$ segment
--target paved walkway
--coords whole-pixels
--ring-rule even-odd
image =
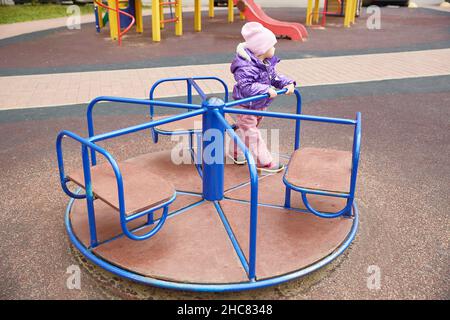
[[[0,25],[0,39],[4,39],[34,32],[48,30],[63,27],[65,27],[67,22],[67,17],[63,17],[59,18],[45,19],[39,20],[13,23],[9,24]],[[88,15],[82,15],[80,20],[80,24],[94,22],[95,20],[93,13]]]
[[[197,76],[208,75],[220,77],[231,87],[234,81],[229,70],[229,64],[212,64],[210,65],[189,65],[185,66],[105,71],[0,77],[0,109],[10,109],[55,106],[86,103],[97,96],[104,95],[143,98],[147,98],[150,86],[159,79],[169,77]],[[310,86],[409,78],[433,76],[450,75],[450,49],[431,50],[393,53],[359,55],[319,58],[283,60],[278,67],[279,72],[297,80],[300,86]],[[180,96],[185,95],[185,83],[173,83],[164,85],[157,94],[160,97]],[[222,92],[223,88],[218,84],[210,82],[203,82],[202,86],[206,93]]]

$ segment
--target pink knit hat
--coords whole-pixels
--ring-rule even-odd
[[[242,28],[241,33],[245,40],[246,44],[246,48],[253,52],[256,55],[262,55],[275,45],[277,42],[276,38],[272,31],[266,28],[261,24],[257,22],[247,22]]]

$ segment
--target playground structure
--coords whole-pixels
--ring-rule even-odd
[[[234,2],[237,6],[239,10],[244,16],[248,21],[253,21],[261,23],[264,26],[269,29],[277,36],[286,36],[293,40],[305,40],[308,35],[306,28],[302,24],[298,23],[289,22],[285,22],[273,19],[266,14],[263,9],[252,0],[239,1],[235,0]],[[233,14],[229,11],[229,17]],[[229,8],[232,8],[231,4],[229,4]]]
[[[94,7],[96,22],[96,29],[98,33],[106,24],[109,20],[110,28],[110,36],[112,40],[118,40],[120,45],[123,36],[135,25],[138,33],[143,33],[143,26],[142,5],[141,0],[119,1],[121,0],[107,0],[107,4],[103,4],[100,0],[94,0]],[[293,40],[303,40],[307,38],[307,32],[304,26],[300,23],[286,22],[276,20],[270,17],[252,0],[228,0],[228,23],[234,22],[235,10],[234,11],[235,4],[240,12],[240,17],[242,20],[255,21],[259,22],[274,32],[275,35],[287,37]],[[161,42],[161,31],[166,23],[175,23],[175,35],[182,36],[183,32],[182,1],[180,0],[167,1],[161,0],[152,0],[152,38],[154,42]],[[202,29],[201,0],[195,0],[194,5],[194,30],[199,33]],[[214,18],[214,0],[209,0],[209,6],[208,14],[209,18]],[[164,16],[164,7],[168,6],[171,8],[171,17],[166,20]],[[174,6],[174,12],[172,12],[172,6]]]
[[[109,21],[110,29],[110,36],[112,40],[118,40],[119,45],[121,44],[122,36],[128,32],[134,24],[136,27],[136,32],[141,33],[143,32],[143,27],[142,4],[141,0],[120,1],[118,0],[108,0],[107,5],[103,4],[102,0],[94,0],[94,11],[96,28],[97,32],[100,32],[101,28],[105,26]]]
[[[94,0],[94,7],[97,33],[109,22],[111,39],[116,40],[121,44],[122,37],[135,25],[138,33],[143,33],[142,0],[107,0],[107,4],[103,4],[102,0]],[[268,16],[261,7],[252,0],[228,0],[228,22],[233,23],[235,14],[234,7],[238,8],[241,20],[255,21],[260,23],[280,37],[286,37],[295,41],[302,41],[307,39],[308,33],[304,25],[300,23],[279,21]],[[305,25],[310,27],[319,25],[320,15],[322,19],[320,26],[325,27],[327,15],[344,16],[344,27],[350,27],[354,22],[361,4],[361,0],[324,0],[322,12],[320,9],[320,0],[315,0],[313,6],[313,0],[308,0]],[[161,32],[167,23],[175,23],[175,35],[182,36],[183,32],[182,0],[165,1],[161,0],[152,0],[152,38],[154,42],[161,42]],[[202,29],[201,0],[194,0],[194,30],[199,33]],[[209,0],[208,17],[214,19],[214,0]],[[170,18],[165,19],[164,10],[165,6],[170,8]],[[174,5],[174,11],[171,10]]]
[[[345,18],[343,23],[344,27],[350,27],[354,23],[356,18],[359,14],[359,9],[361,5],[361,0],[324,0],[323,3],[322,11],[320,11],[320,0],[314,0],[314,7],[313,4],[313,0],[308,0],[306,15],[305,25],[309,27],[313,26],[317,26],[326,27],[326,16],[340,16]],[[320,16],[322,16],[321,22],[319,25]]]
[[[71,199],[66,211],[65,222],[70,240],[81,253],[94,263],[115,274],[139,282],[165,288],[200,291],[232,291],[259,288],[274,285],[300,277],[323,267],[345,251],[355,237],[358,224],[358,210],[354,199],[361,140],[361,117],[359,112],[354,120],[303,115],[301,111],[301,93],[295,90],[296,114],[235,108],[241,104],[266,98],[266,94],[235,101],[228,101],[228,88],[224,81],[215,77],[161,79],[152,86],[149,99],[138,99],[114,97],[98,97],[91,101],[87,110],[88,138],[64,130],[57,136],[56,145],[59,173],[62,189]],[[286,173],[263,175],[257,172],[253,157],[229,124],[229,114],[248,114],[292,120],[295,124],[294,153],[284,157],[288,162]],[[187,151],[192,162],[177,164],[171,161],[171,150],[141,155],[118,163],[110,153],[97,143],[149,129],[155,143],[160,135],[186,135],[189,139]],[[104,133],[95,133],[93,110],[104,101],[147,106],[152,117],[152,121]],[[354,127],[352,152],[329,149],[305,148],[300,145],[300,128],[303,121],[337,124]],[[65,173],[62,144],[64,136],[81,144],[82,170]],[[187,87],[186,104],[155,100],[156,90],[162,83],[183,82]],[[248,163],[244,166],[225,165],[224,134],[229,135],[245,155]],[[199,84],[200,81],[217,81],[224,86],[224,98],[208,98]],[[154,107],[182,109],[188,111],[172,116],[154,117]],[[194,89],[202,99],[201,105],[192,103]],[[70,190],[68,182],[76,183],[79,187],[75,192]],[[97,155],[102,155],[107,162],[97,163]],[[201,118],[201,127],[193,123]],[[280,95],[286,93],[284,89],[277,91]]]

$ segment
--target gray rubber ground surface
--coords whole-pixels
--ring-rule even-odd
[[[78,298],[196,298],[301,299],[306,298],[327,299],[405,298],[449,299],[449,231],[450,123],[450,77],[431,77],[415,79],[303,88],[305,114],[353,118],[357,110],[363,113],[363,129],[362,152],[357,194],[361,217],[359,233],[350,249],[330,266],[305,278],[272,288],[239,293],[205,294],[173,291],[141,286],[117,278],[82,260],[77,253],[72,251],[64,228],[63,217],[68,200],[59,185],[55,152],[55,136],[64,128],[86,136],[85,106],[0,111],[0,161],[1,165],[0,238],[0,298],[12,299],[25,298],[73,299]],[[303,145],[350,148],[351,132],[346,128],[323,124],[304,123],[302,129]],[[151,143],[147,131],[103,144],[119,160],[139,154],[168,148],[172,144],[167,137],[155,146]],[[143,122],[146,114],[145,108],[123,111],[123,107],[105,106],[96,111],[96,126],[99,132]],[[284,121],[264,118],[263,127],[281,129],[282,152],[291,152],[293,144],[293,127]],[[73,264],[81,265],[81,290],[68,290],[66,268]],[[68,170],[81,166],[79,146],[69,143],[65,147]],[[368,268],[372,264],[381,268],[381,289],[370,291],[367,287]],[[272,110],[293,111],[293,103],[283,96],[272,106]]]

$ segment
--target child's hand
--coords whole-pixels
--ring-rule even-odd
[[[287,88],[286,96],[287,95],[292,95],[294,93],[295,87],[293,83],[292,83],[288,85],[283,88]]]
[[[268,93],[270,97],[271,98],[275,98],[277,96],[277,92],[272,88],[269,88]]]

